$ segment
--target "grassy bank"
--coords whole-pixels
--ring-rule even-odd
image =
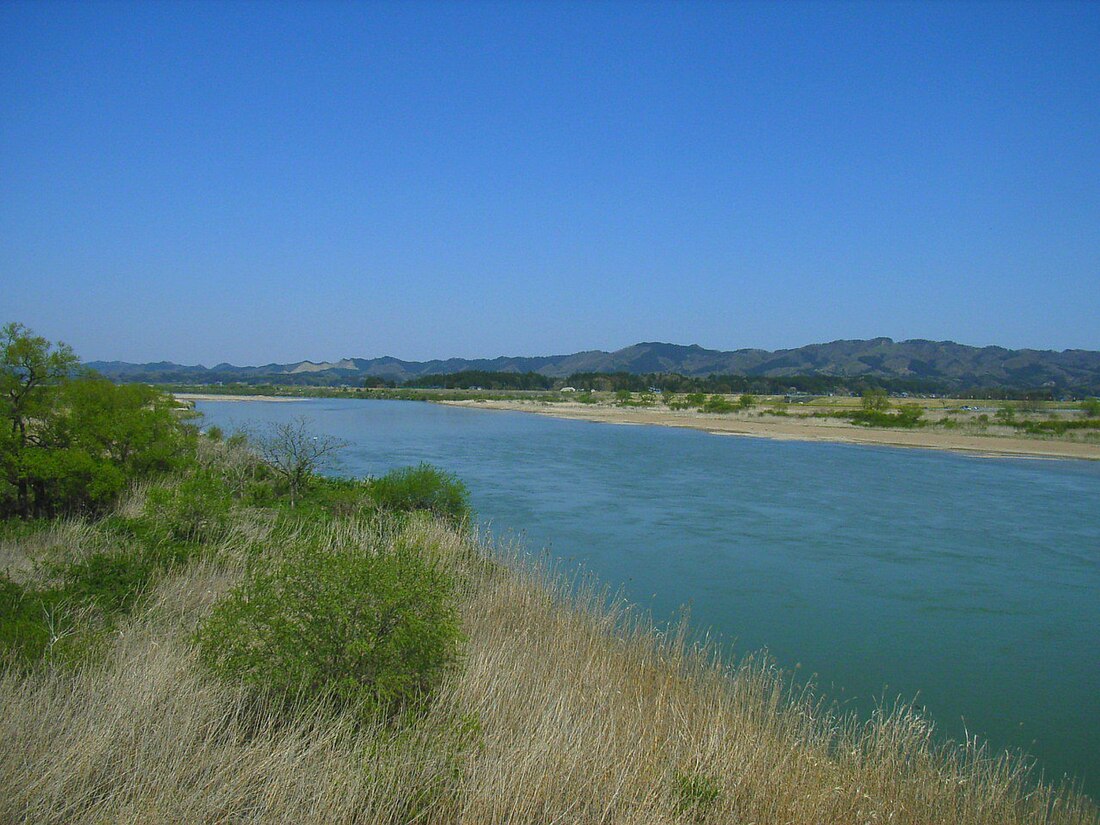
[[[590,588],[563,581],[510,548],[492,546],[470,532],[460,518],[461,501],[442,498],[427,475],[391,479],[389,485],[311,480],[292,508],[275,478],[237,445],[201,440],[187,471],[138,486],[115,510],[99,518],[7,524],[0,548],[9,588],[20,588],[23,627],[45,627],[32,646],[10,646],[0,683],[0,822],[107,822],[524,823],[566,822],[687,823],[1097,823],[1100,815],[1086,798],[1035,783],[1021,762],[987,753],[973,743],[939,745],[929,722],[906,708],[885,711],[866,723],[833,714],[821,698],[791,694],[781,675],[766,661],[745,661],[732,668],[678,634],[656,633],[644,618]],[[331,690],[270,691],[211,667],[200,632],[239,588],[294,558],[381,558],[410,553],[449,582],[460,637],[456,655],[413,700],[385,706]],[[363,603],[377,595],[364,584]]]

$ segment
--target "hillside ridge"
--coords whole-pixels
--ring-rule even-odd
[[[696,344],[686,345],[652,341],[637,343],[612,352],[590,350],[562,355],[536,356],[502,356],[476,359],[456,358],[409,361],[390,356],[243,366],[222,363],[214,367],[180,365],[166,361],[138,364],[116,361],[93,361],[87,365],[115,381],[206,383],[247,382],[353,384],[371,377],[401,382],[424,376],[474,370],[498,372],[534,372],[561,379],[580,372],[677,373],[687,376],[726,374],[769,377],[824,375],[846,378],[921,379],[954,388],[980,387],[1031,388],[1046,387],[1100,393],[1100,352],[1070,348],[1062,351],[1026,349],[1013,350],[997,346],[974,347],[953,342],[916,339],[901,341],[880,337],[870,339],[846,339],[772,351],[750,348],[728,351],[706,349]]]

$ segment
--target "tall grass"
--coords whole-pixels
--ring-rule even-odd
[[[836,715],[812,694],[793,694],[773,665],[759,658],[728,667],[709,650],[689,643],[685,632],[658,633],[643,617],[592,587],[578,587],[508,549],[494,548],[439,521],[414,516],[398,524],[361,516],[271,524],[251,516],[234,523],[213,551],[166,573],[136,611],[119,625],[105,654],[73,667],[10,668],[0,676],[0,822],[555,823],[920,823],[1098,823],[1097,809],[1084,797],[1033,782],[1022,762],[986,752],[972,742],[941,746],[928,721],[909,708],[886,709],[867,722]],[[465,653],[422,714],[402,720],[367,721],[321,702],[299,703],[292,712],[205,673],[189,640],[196,626],[245,571],[296,542],[362,543],[378,547],[397,540],[447,563],[461,585]],[[81,527],[59,528],[80,547]]]

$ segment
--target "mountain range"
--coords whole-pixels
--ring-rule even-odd
[[[139,363],[93,361],[87,365],[114,381],[130,382],[215,384],[233,382],[324,385],[355,384],[370,376],[400,382],[425,376],[475,370],[501,372],[535,372],[560,379],[582,372],[673,373],[689,376],[724,374],[771,377],[821,375],[858,379],[903,379],[927,381],[952,390],[993,387],[1023,390],[1043,387],[1100,394],[1100,352],[1085,350],[1012,350],[996,346],[974,347],[947,341],[914,340],[894,341],[888,337],[865,340],[842,340],[782,350],[743,349],[732,351],[711,350],[695,345],[643,342],[612,352],[595,350],[552,356],[406,361],[391,357],[367,359],[349,358],[331,362],[301,362],[238,367],[224,362],[213,367],[180,365],[171,362]]]

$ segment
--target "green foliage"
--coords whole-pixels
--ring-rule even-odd
[[[153,388],[142,385],[115,386],[106,380],[76,375],[78,360],[64,344],[54,347],[19,324],[8,324],[0,335],[0,408],[7,423],[0,431],[0,517],[47,517],[63,513],[103,512],[134,479],[174,468],[178,464],[182,443],[188,436],[174,412],[172,400]]]
[[[862,410],[870,412],[883,412],[890,408],[890,402],[886,391],[882,389],[872,389],[865,389],[862,394]]]
[[[722,396],[715,394],[707,398],[701,409],[702,412],[709,413],[727,413],[732,412],[738,408]]]
[[[1084,417],[1089,418],[1100,418],[1100,399],[1096,398],[1089,398],[1079,404],[1080,408]]]
[[[597,400],[591,392],[586,392],[582,393],[578,393],[575,397],[575,400],[580,403],[589,404],[593,404],[597,403]]]
[[[693,392],[686,395],[685,400],[688,406],[698,408],[702,408],[706,401],[706,395],[701,392]]]
[[[63,566],[58,570],[63,581],[62,590],[66,596],[79,603],[92,605],[106,613],[125,613],[130,610],[157,570],[154,557],[138,550],[118,553],[96,553],[83,560]]]
[[[48,619],[51,609],[55,609],[59,599],[55,596],[48,599],[33,591],[28,590],[4,575],[0,575],[0,651],[19,661],[27,662],[37,660],[50,645],[51,637]]]
[[[689,815],[696,821],[702,821],[721,797],[721,790],[717,778],[708,775],[695,773],[687,774],[678,772],[674,778],[674,787],[677,812],[682,815]]]
[[[757,401],[756,397],[751,394],[743,394],[739,397],[738,406],[743,410],[747,410],[752,408],[756,405]]]
[[[55,662],[77,659],[112,626],[115,618],[130,612],[160,567],[156,558],[139,548],[120,552],[99,552],[80,560],[55,564],[50,567],[52,584],[36,587],[18,583],[0,574],[0,655],[7,655],[27,666],[45,657]]]
[[[620,406],[628,406],[633,404],[633,395],[631,391],[627,389],[620,389],[615,393],[616,403]]]
[[[468,490],[457,477],[423,462],[419,466],[396,469],[370,482],[368,493],[375,502],[383,508],[394,512],[429,511],[456,523],[464,523],[471,515]]]
[[[922,419],[923,410],[918,404],[906,404],[900,406],[894,413],[877,410],[864,409],[842,415],[855,424],[873,427],[900,428],[912,428],[921,426],[925,423]]]
[[[198,472],[176,483],[154,488],[147,493],[144,515],[147,523],[157,538],[183,542],[204,542],[215,541],[223,537],[228,527],[231,500],[226,486],[213,477],[204,473]]]
[[[428,694],[457,655],[459,632],[452,580],[437,566],[402,545],[380,548],[356,546],[331,548],[309,541],[291,550],[272,568],[257,568],[216,607],[195,636],[203,661],[223,678],[243,682],[258,691],[295,698],[329,698],[367,712],[389,712],[412,705]]]
[[[998,409],[994,416],[999,423],[1008,425],[1013,423],[1015,419],[1015,408],[1006,404]]]
[[[1035,421],[1029,420],[1016,423],[1017,428],[1023,429],[1027,432],[1032,434],[1061,435],[1072,430],[1085,430],[1100,429],[1100,417],[1090,419],[1062,420]]]

